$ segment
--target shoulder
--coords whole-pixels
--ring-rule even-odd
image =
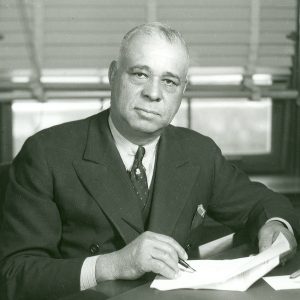
[[[38,140],[42,140],[45,142],[50,139],[52,141],[57,139],[61,139],[63,137],[69,139],[75,138],[79,136],[85,131],[86,131],[89,125],[89,123],[92,117],[88,117],[88,118],[68,122],[53,126],[50,127],[42,130],[30,137],[30,139]]]
[[[194,165],[214,165],[218,158],[223,157],[220,149],[213,140],[209,137],[190,129],[179,127],[169,125],[166,129],[165,133],[166,139],[170,141],[176,151],[180,151],[184,157],[191,161]]]
[[[183,148],[188,149],[197,149],[198,152],[200,149],[203,151],[210,151],[214,149],[219,149],[215,142],[214,142],[212,138],[190,129],[182,127],[177,127],[170,125],[169,125],[167,129],[170,133],[170,135],[174,139],[175,139],[181,144]]]

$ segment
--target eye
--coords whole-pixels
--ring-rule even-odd
[[[144,73],[140,72],[134,72],[133,74],[136,78],[141,79],[146,79],[147,77],[148,76]]]
[[[163,83],[167,86],[171,87],[178,86],[178,85],[175,81],[168,79],[163,79]]]

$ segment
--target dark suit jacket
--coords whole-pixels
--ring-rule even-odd
[[[64,124],[42,131],[27,140],[14,162],[11,171],[5,206],[4,222],[1,232],[1,290],[3,299],[53,299],[79,290],[80,271],[84,259],[92,254],[111,252],[129,243],[145,230],[142,219],[141,209],[121,159],[115,146],[108,125],[108,110],[87,119]],[[198,224],[197,206],[201,203],[209,215],[235,230],[247,225],[252,235],[255,235],[259,227],[269,218],[274,216],[286,218],[299,234],[299,222],[293,214],[290,204],[285,198],[274,193],[257,183],[250,183],[245,175],[235,167],[225,161],[219,149],[212,140],[190,130],[168,126],[162,134],[159,146],[154,186],[154,191],[148,230],[171,236],[184,246],[194,243],[191,239],[192,224]]]

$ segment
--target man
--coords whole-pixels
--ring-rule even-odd
[[[300,230],[299,221],[287,199],[274,193],[257,183],[251,183],[243,173],[226,161],[212,140],[190,130],[169,125],[178,109],[186,86],[189,58],[187,48],[180,34],[167,26],[157,23],[151,23],[132,29],[123,39],[118,60],[111,63],[109,73],[111,88],[111,109],[89,118],[61,125],[45,130],[28,139],[14,161],[11,171],[5,206],[5,217],[1,235],[1,260],[1,289],[4,299],[52,299],[94,286],[106,280],[117,279],[135,279],[148,272],[155,272],[170,278],[178,276],[178,258],[187,259],[189,249],[193,243],[192,234],[201,221],[205,212],[234,230],[245,226],[254,240],[257,236],[260,252],[270,246],[280,231],[285,235],[294,251]],[[201,214],[196,210],[201,207]]]

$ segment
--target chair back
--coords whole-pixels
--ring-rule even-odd
[[[0,225],[2,222],[3,210],[3,206],[5,198],[5,195],[8,183],[9,177],[9,170],[11,163],[9,162],[5,162],[7,163],[1,163],[0,166]]]

